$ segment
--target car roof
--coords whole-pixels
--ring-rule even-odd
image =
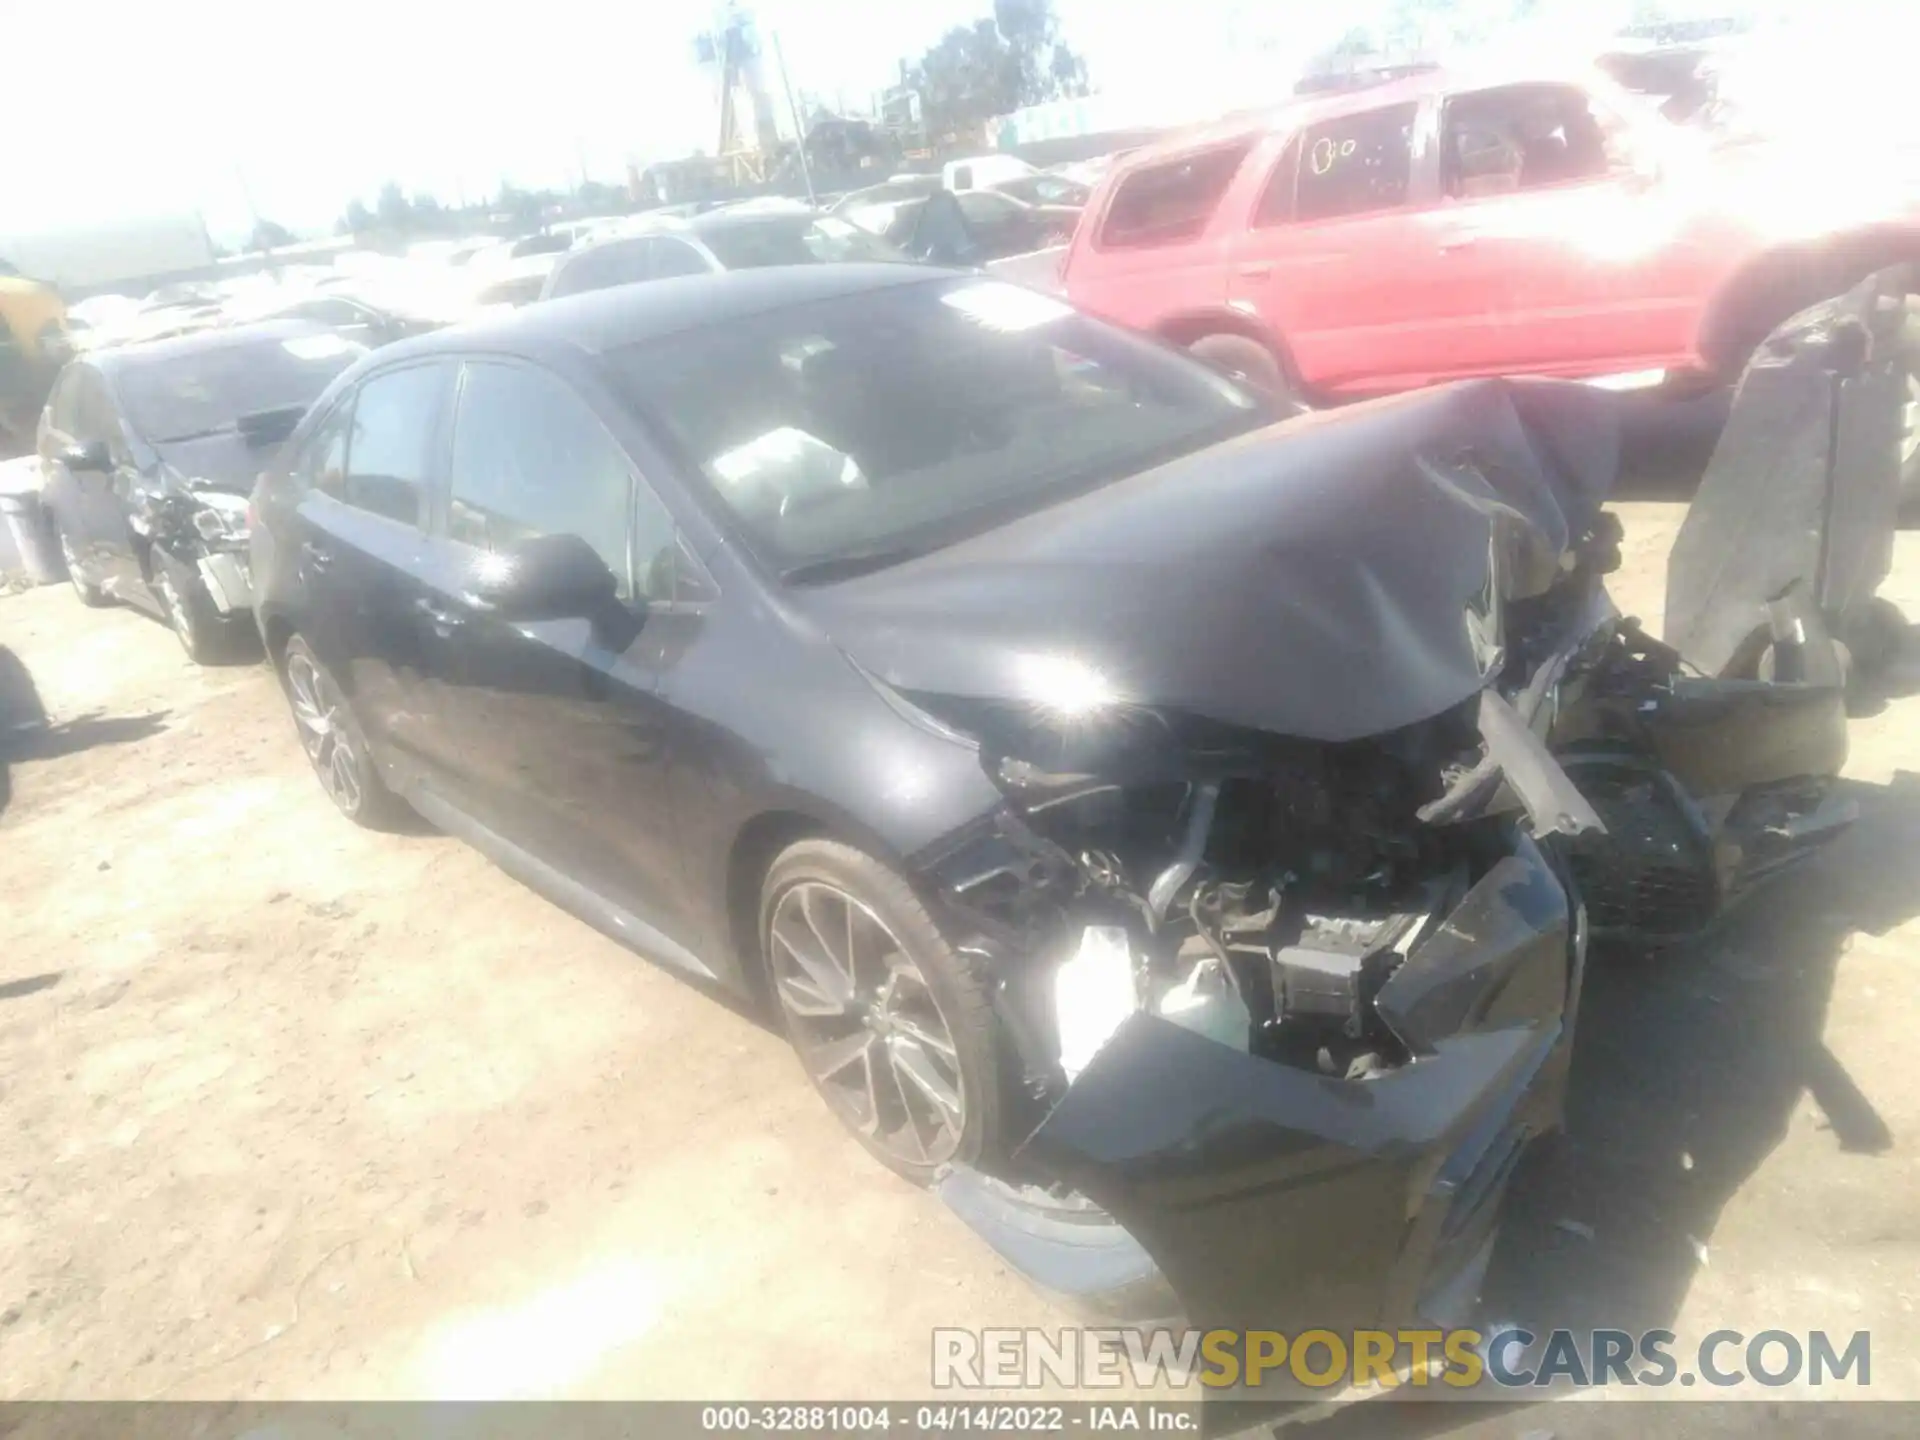
[[[215,326],[164,339],[130,343],[91,353],[86,357],[88,362],[104,373],[224,349],[228,349],[335,333],[323,324],[303,319],[273,319],[237,325]]]
[[[1141,169],[1199,151],[1242,142],[1252,142],[1281,129],[1291,130],[1398,104],[1416,103],[1429,97],[1508,85],[1607,82],[1592,66],[1501,65],[1423,68],[1391,79],[1293,96],[1274,106],[1240,113],[1182,131],[1122,156],[1103,178],[1115,184]]]
[[[391,345],[378,353],[383,357],[422,357],[433,354],[491,351],[537,358],[571,351],[595,355],[626,346],[792,306],[931,280],[960,273],[922,266],[883,263],[780,266],[639,282],[552,300]]]

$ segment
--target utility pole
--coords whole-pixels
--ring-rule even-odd
[[[796,149],[810,207],[818,205],[806,149],[806,132],[785,65],[783,51],[777,32],[769,32],[776,63],[795,129]]]

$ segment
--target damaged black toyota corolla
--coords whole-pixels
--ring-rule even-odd
[[[76,358],[60,373],[38,428],[48,506],[71,584],[83,603],[94,606],[115,598],[151,611],[171,625],[190,658],[199,663],[224,656],[235,640],[251,645],[247,493],[314,399],[364,348],[305,321],[281,320],[108,349]]]
[[[821,1094],[878,1158],[929,1185],[1036,1281],[1117,1313],[1280,1327],[1450,1318],[1472,1294],[1508,1176],[1526,1140],[1557,1123],[1586,945],[1576,871],[1630,924],[1655,904],[1658,933],[1680,933],[1840,823],[1827,792],[1846,740],[1837,692],[1814,684],[1688,680],[1677,658],[1612,615],[1601,586],[1618,541],[1598,511],[1616,464],[1604,398],[1553,384],[1463,386],[1276,424],[1253,396],[1186,359],[1023,290],[939,271],[847,266],[698,278],[613,290],[388,348],[353,368],[322,399],[256,497],[257,615],[321,782],[349,816],[376,822],[401,798],[643,953],[774,1001]]]

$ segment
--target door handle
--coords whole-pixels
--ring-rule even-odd
[[[1449,254],[1471,249],[1479,243],[1479,236],[1467,236],[1444,242],[1440,246],[1440,253]]]
[[[450,637],[453,632],[465,623],[465,616],[429,597],[419,597],[414,602],[415,609],[427,619],[436,633],[443,638]]]
[[[1252,280],[1265,280],[1271,278],[1273,271],[1273,266],[1269,263],[1250,263],[1237,267],[1237,274],[1242,278]]]
[[[332,555],[328,550],[308,540],[300,545],[300,554],[304,563],[315,572],[324,572],[332,565]]]

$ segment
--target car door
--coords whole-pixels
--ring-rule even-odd
[[[459,755],[452,799],[500,837],[599,896],[678,937],[687,929],[670,795],[665,716],[656,692],[659,654],[648,605],[672,599],[677,535],[669,513],[581,393],[550,370],[519,362],[476,360],[465,365],[459,390],[446,492],[443,573],[435,617],[445,641],[436,681]],[[462,601],[457,578],[528,537],[575,533],[595,547],[619,582],[618,602],[596,617],[510,623]]]
[[[1436,252],[1422,237],[1417,180],[1422,114],[1419,102],[1409,101],[1332,117],[1269,141],[1260,158],[1268,168],[1246,223],[1229,243],[1227,304],[1256,315],[1285,343],[1302,378],[1314,390],[1355,393],[1419,384],[1449,367],[1451,299],[1436,292]]]
[[[1457,307],[1459,368],[1462,373],[1525,372],[1576,375],[1661,367],[1678,362],[1689,350],[1698,294],[1713,266],[1715,243],[1697,224],[1698,209],[1679,188],[1657,184],[1631,126],[1576,84],[1529,83],[1458,93],[1447,100],[1441,120],[1439,150],[1442,202],[1431,218],[1442,286]]]
[[[66,454],[78,444],[75,433],[76,403],[86,365],[76,363],[65,367],[50,392],[37,429],[36,448],[40,460],[44,498],[63,539],[82,563],[90,562],[88,527],[83,509],[84,499],[78,476],[65,465]]]
[[[348,694],[363,729],[383,759],[424,774],[448,764],[447,745],[426,681],[432,635],[421,607],[433,480],[444,463],[447,421],[457,362],[432,359],[377,371],[344,397],[303,451],[315,476],[294,507],[288,535],[304,635]]]
[[[140,476],[123,419],[106,378],[90,367],[81,373],[75,398],[74,443],[83,448],[97,443],[104,446],[109,463],[107,471],[84,471],[74,474],[88,547],[88,565],[95,583],[125,599],[154,604],[145,586],[135,547],[144,526]]]

